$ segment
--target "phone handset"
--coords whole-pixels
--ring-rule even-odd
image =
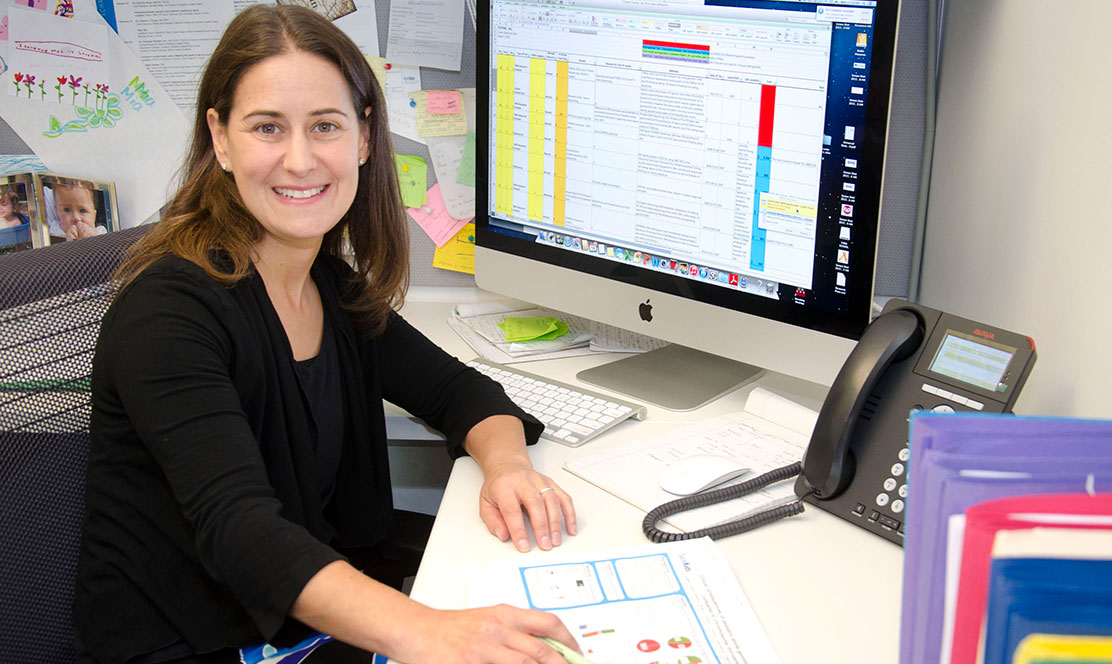
[[[853,478],[856,462],[849,447],[863,405],[888,366],[911,355],[922,343],[925,331],[924,321],[912,309],[897,309],[877,317],[867,328],[835,379],[819,413],[810,442],[803,458],[802,473],[796,487],[796,493],[802,496],[808,493],[819,499],[830,499],[844,491]]]

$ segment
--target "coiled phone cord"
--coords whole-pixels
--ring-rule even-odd
[[[651,510],[646,516],[642,525],[645,536],[655,543],[673,542],[706,536],[717,539],[748,531],[778,520],[802,513],[804,509],[801,500],[778,506],[751,516],[688,533],[672,533],[657,529],[656,525],[660,520],[677,513],[721,502],[749,494],[776,482],[794,477],[801,472],[802,463],[796,462],[787,466],[778,468],[741,483],[712,491],[685,497],[665,503]]]

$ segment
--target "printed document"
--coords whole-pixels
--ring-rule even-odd
[[[748,397],[745,411],[724,415],[573,459],[565,464],[565,469],[646,512],[680,497],[664,491],[657,482],[660,473],[674,463],[693,455],[715,455],[728,457],[749,468],[749,472],[722,486],[744,482],[766,472],[801,460],[817,416],[815,412],[762,388],[755,388]],[[796,500],[793,480],[783,480],[747,496],[669,516],[663,522],[685,533],[741,518]]]
[[[645,664],[664,662],[715,664],[777,664],[780,660],[720,549],[708,538],[560,556],[529,557],[494,562],[469,572],[469,606],[478,607],[501,603],[548,611],[558,616],[576,639],[585,657],[594,664]]]

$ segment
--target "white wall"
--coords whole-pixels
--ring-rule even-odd
[[[1108,32],[1112,19],[1112,3],[1107,0],[952,0],[947,3],[937,138],[923,266],[922,304],[1031,336],[1037,344],[1038,360],[1015,409],[1017,413],[1112,418],[1112,412],[1112,222],[1112,74]]]

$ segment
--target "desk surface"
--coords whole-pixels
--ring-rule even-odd
[[[809,505],[803,514],[747,533],[717,541],[784,663],[893,663],[897,661],[903,555],[901,548]],[[529,450],[537,470],[552,477],[575,499],[580,535],[565,538],[554,553],[581,552],[648,543],[640,528],[645,513],[561,468],[568,459],[715,415],[742,410],[748,386],[692,413],[675,413],[650,406],[647,420],[627,422],[581,448],[571,448],[543,440]],[[538,549],[522,554],[488,534],[478,515],[479,468],[470,458],[456,460],[411,596],[435,608],[454,609],[467,607],[466,575],[459,571],[491,560],[530,557],[541,562],[548,553]],[[450,293],[434,292],[412,294],[402,315],[448,351],[467,361],[476,355],[445,323],[451,308]],[[524,364],[524,370],[574,384],[577,371],[617,357],[575,357]],[[821,387],[777,375],[766,375],[757,384],[817,409],[823,396]],[[474,291],[464,289],[466,297],[475,297]]]

